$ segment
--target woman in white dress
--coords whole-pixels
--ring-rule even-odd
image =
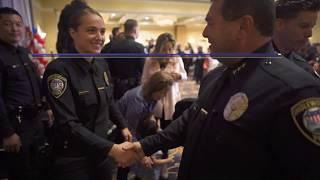
[[[160,71],[164,71],[168,72],[173,76],[174,82],[170,89],[162,100],[159,100],[155,108],[154,113],[155,117],[162,119],[160,125],[162,129],[163,129],[169,125],[172,119],[173,114],[175,109],[175,105],[181,98],[178,82],[182,80],[186,80],[187,76],[181,56],[172,56],[173,52],[174,54],[175,41],[172,35],[168,33],[162,33],[157,39],[154,51],[152,53],[153,57],[148,57],[145,61],[142,78],[142,83],[146,82],[154,73]],[[162,179],[168,179],[168,170],[165,164],[161,170],[160,175]],[[162,158],[164,159],[168,158],[168,151],[163,149],[163,154]]]
[[[174,107],[177,101],[179,101],[181,98],[178,82],[182,80],[186,80],[187,76],[181,56],[172,56],[173,52],[174,54],[175,41],[172,35],[168,33],[162,33],[157,39],[154,51],[152,53],[155,57],[151,57],[147,58],[145,62],[143,72],[142,79],[142,83],[146,82],[146,80],[150,78],[150,76],[156,72],[161,71],[165,71],[171,73],[175,81],[175,82],[165,97],[165,98],[159,101],[155,110],[155,115],[163,120],[161,127],[163,127],[169,124],[168,120],[172,120],[172,116],[174,112]],[[165,58],[164,55],[169,55]],[[156,56],[158,55],[162,57],[156,57]]]

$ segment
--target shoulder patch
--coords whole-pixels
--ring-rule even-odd
[[[306,138],[313,143],[318,146],[320,146],[320,98],[309,98],[301,101],[294,105],[291,109],[291,114],[295,124],[299,130],[303,135]]]
[[[51,74],[47,79],[47,83],[49,91],[53,97],[57,98],[61,97],[64,93],[67,87],[67,79],[61,75],[59,74]]]

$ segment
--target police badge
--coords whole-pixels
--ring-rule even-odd
[[[246,110],[247,110],[249,101],[247,95],[244,93],[241,92],[237,93],[230,98],[224,110],[223,115],[225,120],[231,122],[236,120],[240,118]]]
[[[64,93],[67,87],[67,79],[59,74],[52,74],[54,75],[50,75],[47,80],[47,83],[49,91],[53,97],[57,98],[61,97]]]
[[[299,130],[303,135],[305,137],[310,141],[315,144],[319,146],[320,146],[320,98],[309,98],[304,100],[303,100],[294,105],[291,109],[291,114],[294,121],[294,122]]]

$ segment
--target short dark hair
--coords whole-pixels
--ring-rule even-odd
[[[22,17],[19,12],[12,8],[8,7],[1,7],[0,10],[0,15],[6,14],[9,15],[17,15],[21,17],[22,19]]]
[[[74,47],[73,40],[70,35],[69,33],[69,29],[71,28],[76,30],[80,24],[80,18],[85,15],[90,13],[95,14],[101,17],[102,19],[102,17],[98,12],[87,5],[85,1],[81,0],[74,0],[69,4],[67,4],[61,12],[58,24],[58,35],[57,39],[56,48],[58,53],[69,53],[73,51],[74,51]]]
[[[112,28],[112,36],[115,37],[120,30],[120,27],[116,27]]]
[[[256,27],[261,34],[265,36],[272,36],[273,34],[275,18],[275,11],[274,0],[224,0],[221,11],[222,13],[222,17],[227,21],[232,21],[242,17],[242,16],[246,15],[250,15],[253,17],[255,24]]]
[[[132,19],[128,19],[124,24],[124,31],[125,33],[129,33],[133,31],[135,27],[136,28],[138,25],[138,24],[137,20]]]
[[[316,12],[320,10],[320,0],[277,0],[276,3],[276,18],[287,19],[289,19],[297,17],[299,12],[304,11],[314,11]]]

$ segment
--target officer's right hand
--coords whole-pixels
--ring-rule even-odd
[[[5,151],[7,152],[11,152],[15,153],[19,152],[22,144],[21,143],[20,137],[15,133],[14,134],[8,137],[3,139],[3,146]]]

